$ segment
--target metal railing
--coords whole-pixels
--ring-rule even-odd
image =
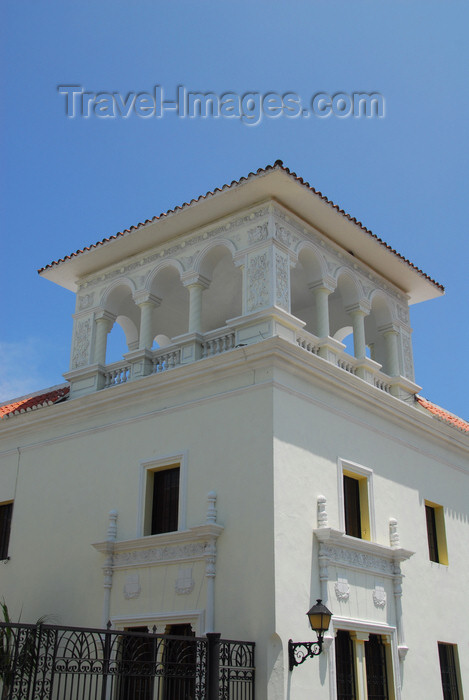
[[[204,637],[183,637],[153,633],[65,627],[45,624],[35,625],[0,623],[0,680],[1,700],[146,700],[254,700],[254,643],[219,639],[218,633]]]

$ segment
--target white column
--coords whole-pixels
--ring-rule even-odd
[[[360,305],[356,305],[347,309],[346,309],[350,315],[352,320],[354,345],[354,356],[358,359],[364,359],[366,356],[366,351],[365,328],[364,320],[367,313]]]
[[[316,315],[316,323],[315,334],[320,338],[325,338],[330,335],[329,314],[328,297],[333,290],[321,284],[319,285],[311,285],[310,288],[314,296]]]
[[[202,293],[205,287],[203,284],[199,283],[188,284],[189,296],[189,322],[188,333],[201,333],[202,327]]]
[[[388,375],[393,377],[395,376],[399,376],[400,372],[399,364],[398,343],[398,331],[391,327],[383,329],[383,334],[385,346],[386,365],[385,370]]]
[[[134,299],[136,303],[139,307],[141,312],[140,317],[139,349],[151,349],[153,342],[154,335],[153,328],[153,310],[159,306],[161,302],[160,298],[150,294],[147,294],[143,296],[135,296]]]
[[[106,359],[107,336],[110,331],[115,320],[115,316],[103,310],[95,319],[96,329],[94,348],[94,362],[101,365],[105,365]]]

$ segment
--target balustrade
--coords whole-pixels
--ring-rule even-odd
[[[180,364],[180,348],[175,348],[169,351],[166,349],[162,353],[161,351],[154,354],[152,361],[153,365],[153,373],[158,373],[175,367]]]
[[[130,378],[131,365],[126,362],[117,362],[106,366],[105,377],[105,388],[116,385],[122,384],[127,382]]]
[[[235,347],[235,333],[230,331],[206,339],[202,342],[202,356],[204,358],[222,353],[232,349]]]

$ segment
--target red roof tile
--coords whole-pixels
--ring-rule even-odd
[[[271,170],[277,169],[281,170],[294,179],[333,208],[339,213],[352,222],[404,262],[439,289],[444,291],[444,287],[429,276],[364,226],[361,222],[347,213],[295,173],[290,171],[288,167],[284,166],[282,160],[277,160],[273,166],[269,165],[264,168],[260,168],[255,172],[251,172],[246,176],[208,192],[190,201],[144,221],[125,230],[88,246],[49,264],[37,271],[40,273],[47,269],[64,262],[85,252],[118,238],[126,235],[160,219],[186,208],[199,201],[214,195],[219,192],[223,191]]]
[[[416,395],[415,398],[420,405],[439,419],[465,432],[469,432],[469,423],[439,406],[420,396]]]
[[[16,414],[22,413],[51,405],[67,397],[70,390],[70,386],[65,386],[28,397],[24,397],[20,399],[0,407],[0,418],[9,417]]]

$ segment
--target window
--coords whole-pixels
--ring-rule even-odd
[[[444,700],[459,700],[460,696],[459,689],[457,649],[456,645],[444,643],[438,643],[439,658],[442,683],[443,695]]]
[[[365,642],[365,658],[366,664],[367,694],[368,700],[389,700],[388,689],[386,654],[386,649],[379,635],[369,634],[369,640]]]
[[[167,468],[147,472],[147,504],[145,515],[144,534],[147,535],[159,534],[178,530],[179,522],[179,488],[180,470],[179,465],[171,465]]]
[[[448,565],[448,556],[446,542],[446,538],[444,518],[444,511],[443,507],[433,503],[425,501],[425,510],[429,556],[430,560],[437,563]]]
[[[137,515],[137,537],[181,531],[186,530],[187,480],[187,466],[188,460],[186,451],[182,451],[140,462],[139,497]]]
[[[11,523],[13,506],[13,502],[0,504],[0,560],[4,560],[8,559],[8,554],[10,535]]]
[[[337,700],[356,700],[355,662],[355,655],[353,647],[353,643],[349,632],[344,630],[338,630],[335,640],[336,668],[337,694]]]
[[[374,540],[374,519],[372,489],[372,470],[352,463],[339,460],[339,495],[341,528],[347,535],[358,538],[368,540]]]
[[[394,696],[393,687],[394,687],[390,644],[386,644],[381,635],[372,633],[343,630],[338,630],[335,639],[335,659],[337,700],[360,700],[366,696],[367,700],[392,700]]]

